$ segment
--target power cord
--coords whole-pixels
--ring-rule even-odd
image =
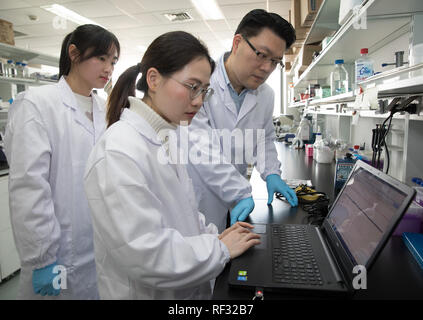
[[[303,210],[307,212],[308,216],[305,217],[307,224],[321,225],[324,219],[327,215],[329,210],[329,198],[325,193],[317,191],[310,187],[302,184],[295,188],[296,196],[297,194],[298,201]],[[275,197],[283,201],[285,198],[281,193],[277,192]]]
[[[388,134],[391,127],[392,121],[394,114],[400,112],[405,111],[411,113],[416,111],[416,105],[411,103],[419,97],[415,96],[411,96],[399,103],[397,102],[402,98],[398,97],[393,100],[390,105],[391,107],[390,114],[384,121],[381,127],[384,129],[387,121],[389,121],[388,127],[386,131],[382,135],[382,142],[381,146],[384,146],[385,148],[387,160],[386,172],[384,173],[388,174],[390,163],[390,157],[388,148],[386,142],[386,138]]]

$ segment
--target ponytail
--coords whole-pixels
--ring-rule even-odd
[[[68,49],[70,44],[69,44],[72,33],[69,33],[64,39],[62,43],[60,58],[59,63],[59,79],[64,75],[68,75],[70,70],[71,64],[71,58],[70,60]]]
[[[120,119],[120,116],[124,108],[129,108],[129,103],[128,96],[135,96],[135,82],[137,77],[140,72],[140,64],[128,68],[124,73],[121,74],[110,95],[108,99],[107,108],[107,127],[109,127]]]

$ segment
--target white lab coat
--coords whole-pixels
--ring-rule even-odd
[[[240,200],[251,196],[251,186],[246,178],[248,164],[255,165],[264,181],[269,174],[281,174],[280,166],[275,145],[275,131],[273,123],[274,95],[273,91],[266,83],[256,89],[247,93],[239,113],[231,96],[220,65],[224,63],[222,55],[210,80],[210,87],[214,88],[214,93],[209,100],[203,106],[194,118],[189,127],[189,135],[194,137],[197,129],[207,130],[212,138],[208,138],[211,143],[210,148],[219,148],[226,159],[226,163],[202,165],[189,162],[188,171],[192,179],[199,203],[199,210],[205,214],[207,222],[216,224],[220,232],[225,229],[227,211]],[[244,144],[244,151],[248,149],[257,157],[252,159],[243,158],[240,162],[234,155],[243,151],[235,148],[235,144],[224,138],[222,133],[214,134],[224,129],[234,132],[239,130],[243,133],[244,141],[250,141]],[[190,149],[194,140],[190,139]],[[251,141],[251,137],[260,137]]]
[[[21,260],[20,286],[18,298],[29,299],[98,299],[92,234],[92,227],[88,205],[83,187],[83,176],[87,159],[94,145],[105,129],[105,102],[93,93],[93,123],[80,111],[74,94],[63,76],[58,83],[31,89],[18,95],[10,108],[5,137],[5,148],[9,166],[9,194],[11,219],[16,246]],[[55,262],[66,267],[67,277],[67,290],[62,289],[59,297],[44,297],[34,294],[32,284],[32,271]]]
[[[204,216],[198,211],[191,183],[185,167],[181,165],[161,164],[158,159],[167,158],[165,144],[159,141],[156,133],[146,120],[131,110],[125,108],[120,119],[107,130],[94,149],[88,161],[85,179],[85,187],[93,218],[94,239],[99,291],[101,299],[201,299],[210,298],[211,292],[210,280],[214,279],[223,269],[230,258],[228,248],[218,239],[217,228],[211,224],[206,227]]]

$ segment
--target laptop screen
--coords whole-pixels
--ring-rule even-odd
[[[384,235],[392,225],[392,221],[398,210],[402,205],[407,195],[399,189],[362,168],[359,168],[353,172],[343,191],[339,196],[327,219],[353,263],[366,266],[368,261],[378,246]]]

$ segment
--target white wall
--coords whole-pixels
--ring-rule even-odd
[[[275,96],[274,101],[274,110],[273,115],[275,116],[279,116],[282,112],[282,105],[281,96],[282,96],[281,92],[282,88],[281,81],[281,70],[277,67],[270,76],[266,82],[274,91]]]

